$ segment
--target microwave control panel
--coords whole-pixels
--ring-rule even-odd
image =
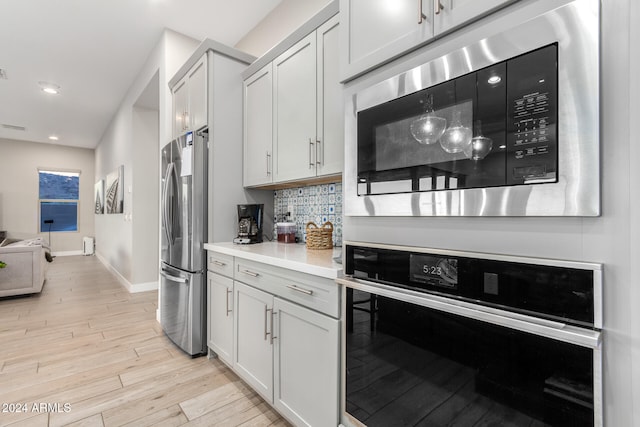
[[[557,182],[557,45],[553,44],[507,61],[507,71],[508,75],[507,88],[508,107],[507,118],[507,185],[522,184],[533,182]]]

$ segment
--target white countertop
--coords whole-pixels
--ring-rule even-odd
[[[342,248],[338,247],[331,250],[308,250],[304,244],[269,242],[245,245],[241,245],[230,242],[221,242],[219,243],[206,243],[203,248],[213,251],[258,262],[331,279],[335,279],[342,276],[342,265],[335,262],[332,258],[341,256]]]

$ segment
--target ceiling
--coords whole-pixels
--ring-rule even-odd
[[[6,72],[6,80],[0,75],[0,138],[95,148],[126,93],[154,47],[159,41],[165,27],[199,40],[210,38],[232,47],[265,17],[282,0],[2,0],[2,12],[0,16],[0,68]],[[54,83],[60,86],[60,94],[48,95],[38,86],[41,81]],[[58,136],[59,141],[50,141],[49,135]]]

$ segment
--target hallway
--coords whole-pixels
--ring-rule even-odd
[[[41,294],[29,297],[0,299],[0,426],[181,426],[284,426],[289,425],[278,414],[224,365],[217,360],[204,357],[191,359],[169,341],[162,332],[156,320],[157,291],[129,294],[95,256],[57,257],[48,267],[47,279]]]

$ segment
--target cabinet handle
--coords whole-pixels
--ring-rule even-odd
[[[272,312],[272,309],[265,306],[264,319],[264,340],[266,341],[268,336],[272,334],[269,331],[268,333],[267,322],[268,317],[271,317],[267,314],[270,312]]]
[[[221,267],[223,267],[227,265],[226,263],[216,260],[211,259],[211,262],[215,265]]]
[[[184,114],[184,128],[185,130],[189,129],[189,115],[188,111],[185,111]]]
[[[324,165],[324,149],[322,145],[320,140],[316,140],[316,164],[320,166]]]
[[[270,344],[273,345],[273,341],[278,337],[276,336],[275,335],[275,328],[274,324],[275,318],[278,313],[274,310],[272,310],[271,323],[271,329]]]
[[[418,20],[418,24],[422,24],[423,22],[427,20],[427,16],[424,14],[423,9],[423,0],[419,0],[418,9],[419,9],[418,12],[419,19]],[[438,2],[438,0],[434,0],[437,2]]]
[[[306,294],[307,295],[313,295],[313,290],[309,290],[301,288],[295,285],[287,285],[287,289],[288,288],[295,291]]]
[[[309,138],[309,167],[310,169],[314,167],[315,165],[314,161],[313,160],[313,154],[314,144],[311,138]]]
[[[442,10],[444,9],[444,5],[439,1],[441,0],[434,0],[435,2],[435,15],[439,15]]]
[[[267,175],[270,175],[271,173],[270,168],[271,160],[270,162],[271,156],[271,155],[267,150],[266,154],[267,168]]]
[[[259,274],[248,270],[244,270],[240,272],[256,278],[260,276]]]
[[[227,288],[226,301],[226,316],[229,317],[229,314],[233,311],[228,307],[230,307],[229,300],[229,295],[232,294],[232,290],[228,289]]]

